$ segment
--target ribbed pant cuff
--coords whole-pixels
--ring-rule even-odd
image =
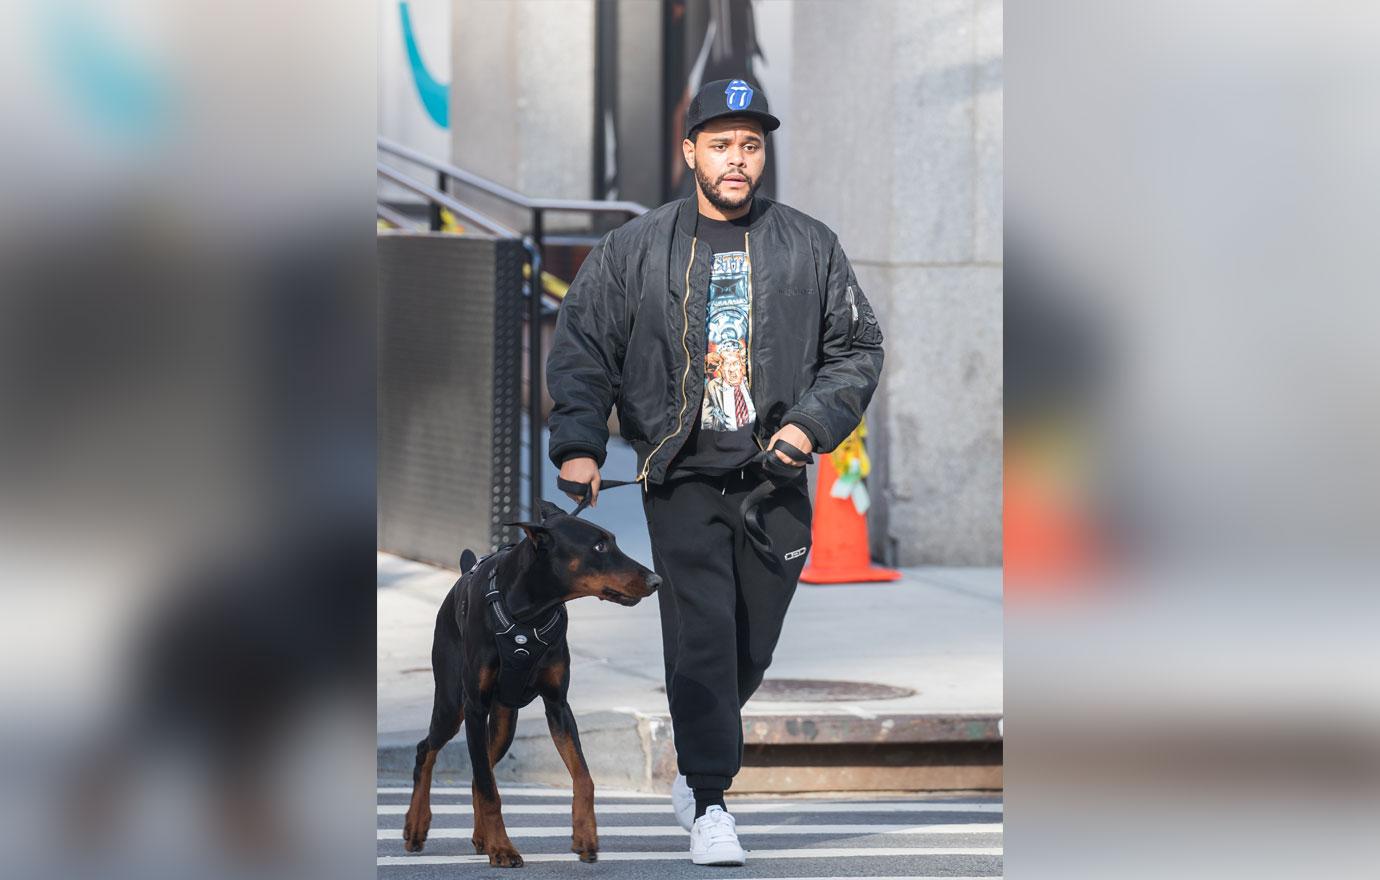
[[[728,790],[732,782],[732,777],[713,775],[686,774],[687,785],[693,789],[705,789]]]

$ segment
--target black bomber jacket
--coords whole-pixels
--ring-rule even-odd
[[[590,455],[602,469],[606,454],[608,414],[617,405],[621,433],[637,452],[637,479],[646,485],[663,482],[670,462],[687,439],[703,398],[707,302],[713,257],[694,235],[698,209],[694,196],[658,207],[603,236],[587,256],[563,300],[546,366],[547,387],[555,405],[550,415],[549,457],[557,466],[574,455]],[[882,332],[835,234],[824,223],[786,205],[755,195],[746,236],[751,300],[746,381],[758,415],[753,435],[760,447],[784,424],[793,423],[809,435],[817,452],[832,452],[858,425],[874,392],[883,365]]]

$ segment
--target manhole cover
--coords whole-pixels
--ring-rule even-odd
[[[895,699],[912,696],[917,692],[912,689],[860,682],[800,679],[766,679],[753,696],[753,700],[771,702],[857,701]]]

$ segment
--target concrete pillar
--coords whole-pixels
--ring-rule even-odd
[[[870,519],[875,552],[898,564],[999,564],[1001,557],[1002,345],[1002,17],[1000,0],[935,0],[923,3],[870,0],[845,4],[814,0],[793,5],[792,103],[782,125],[793,132],[781,199],[828,223],[836,231],[888,335],[886,372],[868,417],[875,478],[870,482],[876,507]]]
[[[593,0],[455,0],[453,10],[451,121],[452,162],[532,197],[592,198],[594,125],[595,7]],[[466,202],[523,231],[530,225],[527,215],[504,207],[503,203],[466,193]],[[545,222],[547,231],[588,228],[588,216],[581,214],[550,214]]]

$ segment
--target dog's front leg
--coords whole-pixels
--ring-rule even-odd
[[[578,853],[582,862],[593,862],[597,860],[598,840],[594,806],[594,786],[581,747],[574,715],[567,701],[562,697],[543,697],[550,733],[572,779],[573,794],[572,813],[572,851]]]
[[[467,708],[465,714],[466,737],[473,777],[472,796],[475,828],[472,840],[477,853],[488,853],[490,865],[498,867],[521,867],[524,861],[508,837],[501,812],[501,803],[490,761],[487,718],[484,710]]]

